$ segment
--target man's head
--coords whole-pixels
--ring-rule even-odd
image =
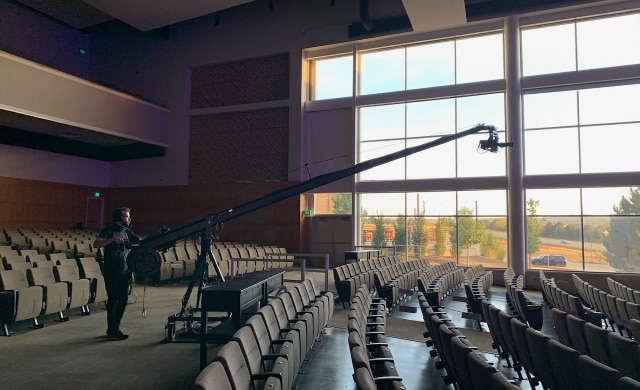
[[[112,213],[112,215],[114,223],[118,224],[125,227],[129,227],[131,222],[130,211],[130,209],[126,207],[122,207],[117,209]]]

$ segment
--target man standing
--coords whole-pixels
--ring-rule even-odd
[[[130,250],[130,245],[139,241],[139,237],[130,229],[131,221],[130,208],[122,207],[115,210],[112,215],[113,219],[113,224],[107,227],[100,232],[93,244],[94,248],[104,248],[104,260],[103,271],[107,295],[107,340],[123,340],[129,337],[120,330],[120,324],[127,304],[129,289],[132,279],[132,274],[127,264],[127,256]]]

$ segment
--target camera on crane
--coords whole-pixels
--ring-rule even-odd
[[[481,140],[479,143],[478,148],[482,150],[491,152],[496,153],[500,147],[512,147],[514,142],[499,142],[499,137],[496,129],[494,129],[489,131],[489,138],[486,140]]]

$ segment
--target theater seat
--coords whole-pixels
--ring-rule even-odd
[[[54,266],[54,274],[57,282],[64,282],[68,285],[69,296],[68,309],[80,307],[84,316],[90,314],[88,306],[90,295],[90,281],[87,279],[80,279],[77,266],[68,264],[70,265],[60,265]]]
[[[23,320],[32,319],[35,327],[41,327],[38,322],[37,317],[42,310],[43,296],[42,288],[38,286],[29,286],[25,270],[5,270],[0,272],[0,324],[2,324],[3,332],[5,336],[10,336],[10,332],[7,325],[13,323]]]
[[[47,314],[58,313],[60,321],[64,321],[69,319],[63,313],[67,306],[69,296],[66,283],[62,282],[56,282],[52,268],[48,267],[42,267],[38,268],[31,268],[27,270],[27,276],[32,286],[41,286],[43,293],[43,309],[41,314]]]

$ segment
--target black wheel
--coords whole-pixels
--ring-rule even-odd
[[[176,329],[175,323],[170,323],[166,325],[166,340],[169,341],[175,341]]]

